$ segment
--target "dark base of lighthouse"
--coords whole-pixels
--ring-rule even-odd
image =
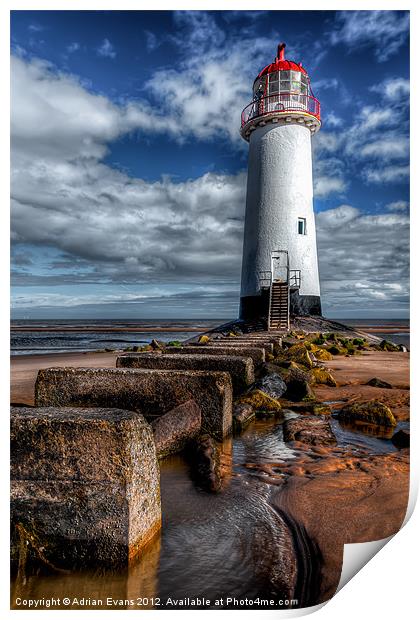
[[[267,318],[268,314],[269,300],[269,291],[263,291],[261,295],[253,296],[241,297],[239,317],[242,320],[251,320]],[[321,301],[320,296],[306,295],[299,295],[299,291],[290,291],[290,317],[303,316],[322,316]]]

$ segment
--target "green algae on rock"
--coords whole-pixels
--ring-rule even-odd
[[[337,382],[331,373],[324,368],[316,367],[311,370],[311,379],[312,383],[318,384],[322,384],[327,385],[333,387],[337,387]]]
[[[258,411],[266,413],[273,413],[280,412],[282,408],[278,401],[262,391],[258,389],[256,389],[251,392],[241,397],[237,402],[240,403],[246,403],[251,405],[254,411],[258,412]]]
[[[340,410],[338,414],[339,419],[350,420],[358,420],[369,423],[374,424],[391,427],[396,426],[397,422],[390,408],[378,400],[372,400],[367,402],[358,402],[347,405]]]

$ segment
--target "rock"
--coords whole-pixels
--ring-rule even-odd
[[[204,345],[202,344],[207,344],[210,340],[209,336],[205,335],[203,335],[199,337],[198,342],[199,344]]]
[[[285,394],[287,390],[287,386],[279,374],[275,373],[270,374],[266,375],[255,384],[255,388],[263,392],[272,398],[276,399],[280,398]]]
[[[285,395],[287,399],[294,401],[301,401],[305,399],[310,399],[314,398],[314,394],[310,385],[310,374],[307,372],[295,367],[290,367],[284,377],[285,382],[287,386],[287,390]]]
[[[229,373],[232,381],[233,390],[235,394],[239,394],[247,389],[255,381],[254,372],[254,365],[252,359],[247,357],[231,356],[217,356],[204,354],[172,354],[154,355],[146,354],[121,356],[117,358],[116,364],[117,368],[135,368],[168,370],[173,369],[179,370],[210,371],[224,371]]]
[[[201,428],[201,412],[197,403],[193,400],[189,400],[170,411],[153,422],[152,426],[156,448],[158,458],[162,458],[170,454],[178,452],[184,449],[188,441],[197,436]]]
[[[321,347],[316,347],[316,348],[313,352],[314,355],[317,360],[322,361],[330,361],[333,359],[333,355],[327,350]]]
[[[319,446],[330,445],[336,445],[337,442],[329,421],[319,417],[306,416],[287,420],[283,424],[283,431],[285,442],[299,441],[303,443]]]
[[[160,477],[151,427],[140,414],[115,408],[52,408],[22,408],[11,410],[11,491],[12,559],[16,564],[19,560],[19,550],[24,545],[33,560],[63,569],[83,568],[89,566],[124,567],[137,556],[161,527]]]
[[[221,464],[220,455],[220,450],[213,438],[206,434],[200,436],[195,440],[189,444],[187,455],[190,465],[191,476],[196,483],[204,490],[214,492],[220,491],[222,484]]]
[[[212,371],[159,370],[82,368],[51,368],[38,371],[35,389],[35,406],[115,407],[140,412],[150,422],[190,399],[195,399],[202,413],[202,430],[221,440],[231,432],[232,420],[232,382],[228,373]]]
[[[239,399],[238,403],[243,403],[250,404],[255,412],[274,413],[281,411],[281,406],[279,402],[265,393],[260,390],[256,389],[251,392],[243,396]]]
[[[379,345],[379,348],[383,350],[393,352],[397,352],[400,350],[398,345],[395,344],[391,342],[384,340],[382,340]]]
[[[217,355],[227,356],[225,355],[244,357],[250,357],[253,361],[255,366],[258,366],[265,361],[265,350],[255,345],[243,347],[244,346],[233,347],[229,346],[225,347],[219,347],[213,346],[213,342],[205,346],[192,345],[190,346],[184,346],[179,348],[175,347],[167,347],[165,353],[168,354],[194,354]]]
[[[397,423],[389,407],[377,400],[373,400],[366,402],[358,402],[347,405],[339,411],[338,416],[339,419],[350,420],[358,420],[369,423],[391,427],[395,426]]]
[[[312,360],[310,358],[308,350],[304,343],[300,343],[294,345],[287,350],[286,355],[287,359],[292,360],[299,364],[300,364],[309,369],[312,368],[313,364]]]
[[[234,405],[233,412],[233,427],[236,432],[239,432],[245,428],[252,420],[255,416],[255,412],[251,404],[247,403],[238,403]]]
[[[332,345],[328,347],[327,351],[333,355],[343,355],[347,353],[347,350],[344,348],[340,347],[336,345]]]
[[[311,370],[311,377],[312,383],[318,384],[322,384],[327,385],[333,387],[337,387],[337,382],[331,373],[324,368],[317,367]]]
[[[374,377],[365,384],[367,385],[382,388],[392,389],[392,385],[378,378]]]
[[[288,442],[297,441],[315,446],[329,446],[336,445],[337,441],[330,425],[329,421],[319,417],[306,416],[287,420],[283,424],[283,432],[284,440]]]
[[[403,345],[401,344],[397,346],[399,347],[398,348],[400,352],[408,352],[407,348]]]
[[[364,338],[355,338],[352,340],[352,344],[358,346],[362,346],[366,344],[366,339]]]
[[[400,429],[393,435],[391,440],[395,446],[402,449],[403,448],[408,448],[410,445],[410,431],[405,429]]]
[[[159,342],[155,339],[153,339],[150,344],[151,348],[154,350],[161,350],[164,348],[163,344]]]

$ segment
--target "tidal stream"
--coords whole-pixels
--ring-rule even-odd
[[[302,569],[301,552],[302,540],[297,541],[294,523],[271,507],[270,498],[271,492],[281,493],[281,488],[265,482],[263,472],[251,469],[253,464],[274,463],[295,458],[298,454],[289,448],[283,440],[282,420],[256,420],[239,436],[228,439],[221,445],[220,473],[222,486],[218,492],[203,491],[192,476],[190,466],[181,454],[161,461],[162,531],[148,546],[141,560],[126,572],[88,572],[54,573],[44,567],[12,582],[12,608],[23,608],[15,603],[16,598],[24,599],[75,598],[81,601],[76,605],[54,607],[67,609],[100,608],[112,609],[167,608],[172,609],[197,607],[218,608],[216,601],[224,598],[224,608],[234,607],[225,600],[229,597],[240,599],[273,598],[277,601],[296,598]],[[389,437],[366,433],[366,429],[344,426],[335,419],[332,423],[339,445],[367,449],[374,454],[395,451]],[[204,599],[211,602],[207,604],[193,602]],[[288,413],[287,417],[296,417],[296,413]],[[307,548],[311,541],[304,541]]]

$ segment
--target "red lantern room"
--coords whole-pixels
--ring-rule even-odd
[[[269,122],[298,122],[306,125],[314,134],[320,127],[320,103],[313,95],[308,74],[301,64],[285,59],[284,55],[286,46],[283,42],[278,47],[277,55],[274,61],[263,69],[254,81],[253,90],[253,101],[244,108],[241,119],[241,135],[248,141],[251,132],[259,125]]]

